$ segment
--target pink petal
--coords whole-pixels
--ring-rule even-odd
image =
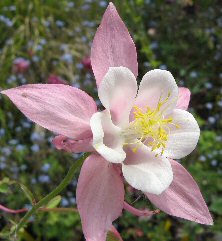
[[[152,203],[157,207],[163,211],[171,215],[193,221],[203,224],[212,225],[213,221],[205,202],[202,196],[198,186],[190,174],[186,170],[184,167],[177,162],[171,159],[171,163],[173,170],[174,176],[173,181],[169,188],[164,192],[160,195],[154,195],[149,193],[145,193]]]
[[[180,109],[187,110],[189,105],[191,92],[189,92],[191,91],[187,88],[180,87],[179,90],[178,98],[176,108]]]
[[[68,139],[67,137],[60,135],[54,138],[52,142],[58,150],[64,150],[68,152],[80,153],[81,152],[90,152],[94,151],[94,148],[92,146],[92,137],[85,139],[76,140]]]
[[[59,84],[30,84],[2,91],[2,93],[8,96],[11,100],[30,120],[49,130],[71,138],[84,138],[92,135],[89,123],[90,117],[97,111],[96,105],[92,98],[84,92],[76,88],[70,86]]]
[[[85,237],[87,241],[105,241],[107,232],[112,227],[112,222],[120,216],[122,212],[124,199],[124,188],[123,181],[119,173],[112,164],[109,163],[100,156],[98,155],[90,155],[85,161],[82,167],[77,187],[77,206],[81,217],[83,230]]]
[[[134,43],[125,25],[121,19],[114,5],[110,3],[105,13],[104,14],[103,18],[94,38],[91,51],[91,62],[97,85],[98,86],[107,72],[110,67],[117,67],[121,66],[129,68],[134,74],[136,78],[138,73],[138,68],[136,48]]]

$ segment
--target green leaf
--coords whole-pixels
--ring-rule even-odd
[[[0,193],[7,193],[9,189],[9,187],[7,183],[0,183]]]
[[[19,184],[19,185],[22,190],[31,203],[33,204],[33,203],[35,199],[34,200],[34,195],[32,193],[24,184],[20,183]]]
[[[61,200],[61,196],[59,195],[50,200],[48,204],[45,206],[48,208],[53,208],[57,207]]]
[[[10,182],[9,178],[3,178],[0,182],[0,193],[7,193],[9,190],[9,182]]]
[[[25,195],[33,205],[34,203],[33,204],[34,200],[34,196],[30,190],[23,184],[13,180],[10,180],[10,179],[6,177],[4,178],[0,181],[0,193],[7,193],[9,190],[9,186],[12,185],[18,185],[21,189]]]
[[[210,209],[214,212],[215,212],[220,215],[222,215],[222,198],[217,198],[219,199],[214,200],[210,207]]]

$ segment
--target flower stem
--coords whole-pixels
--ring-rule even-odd
[[[16,214],[28,211],[29,210],[25,208],[17,210],[11,209],[8,208],[0,204],[0,210],[2,210],[9,213]]]
[[[77,212],[79,211],[75,208],[65,208],[62,207],[58,208],[39,208],[38,211],[47,212]],[[0,210],[2,210],[8,213],[15,214],[24,213],[22,212],[27,212],[30,210],[26,208],[24,208],[15,210],[13,209],[8,208],[0,204]]]
[[[62,191],[70,182],[73,178],[74,175],[79,169],[82,165],[83,161],[89,156],[89,153],[86,153],[80,157],[77,161],[75,161],[69,170],[67,174],[60,184],[50,193],[42,199],[28,211],[18,224],[16,229],[15,232],[18,232],[25,224],[28,220],[37,210],[45,205],[52,199]]]

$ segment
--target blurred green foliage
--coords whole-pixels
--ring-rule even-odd
[[[214,218],[214,226],[209,227],[191,222],[171,217],[162,213],[150,218],[137,218],[126,212],[115,223],[124,240],[179,241],[222,240],[222,157],[222,68],[222,2],[214,0],[199,1],[185,0],[124,0],[114,2],[122,18],[126,24],[137,46],[140,78],[149,70],[155,68],[167,69],[172,72],[179,86],[186,86],[191,90],[192,94],[190,109],[197,119],[202,131],[198,146],[195,151],[181,162],[192,174],[199,185]],[[70,84],[84,90],[97,99],[95,83],[92,73],[83,61],[90,53],[90,45],[108,1],[90,0],[57,0],[5,0],[0,2],[0,88],[4,89],[27,83],[46,83],[50,75],[59,76]],[[0,96],[0,203],[10,208],[19,209],[25,207],[29,208],[33,202],[38,201],[55,187],[62,179],[68,170],[70,165],[78,156],[56,150],[51,144],[52,134],[33,124],[26,119],[7,99]],[[39,240],[84,240],[82,233],[80,219],[78,213],[48,213],[38,212],[18,235],[9,239],[26,241]],[[0,238],[18,222],[23,214],[10,214],[1,212],[0,219]],[[126,185],[126,200],[139,208],[149,207],[154,209],[140,192],[131,189]],[[61,202],[55,204],[64,207],[75,207],[75,191],[77,180],[73,181],[62,194]],[[16,61],[19,57],[29,62],[29,67],[23,71],[16,69]]]

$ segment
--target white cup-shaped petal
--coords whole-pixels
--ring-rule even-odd
[[[121,129],[113,124],[111,118],[110,114],[107,110],[102,112],[98,112],[93,115],[90,121],[90,124],[93,135],[93,146],[98,153],[102,156],[108,161],[114,163],[122,163],[126,156],[126,154],[123,149],[123,145],[124,141],[122,137],[121,136]]]

